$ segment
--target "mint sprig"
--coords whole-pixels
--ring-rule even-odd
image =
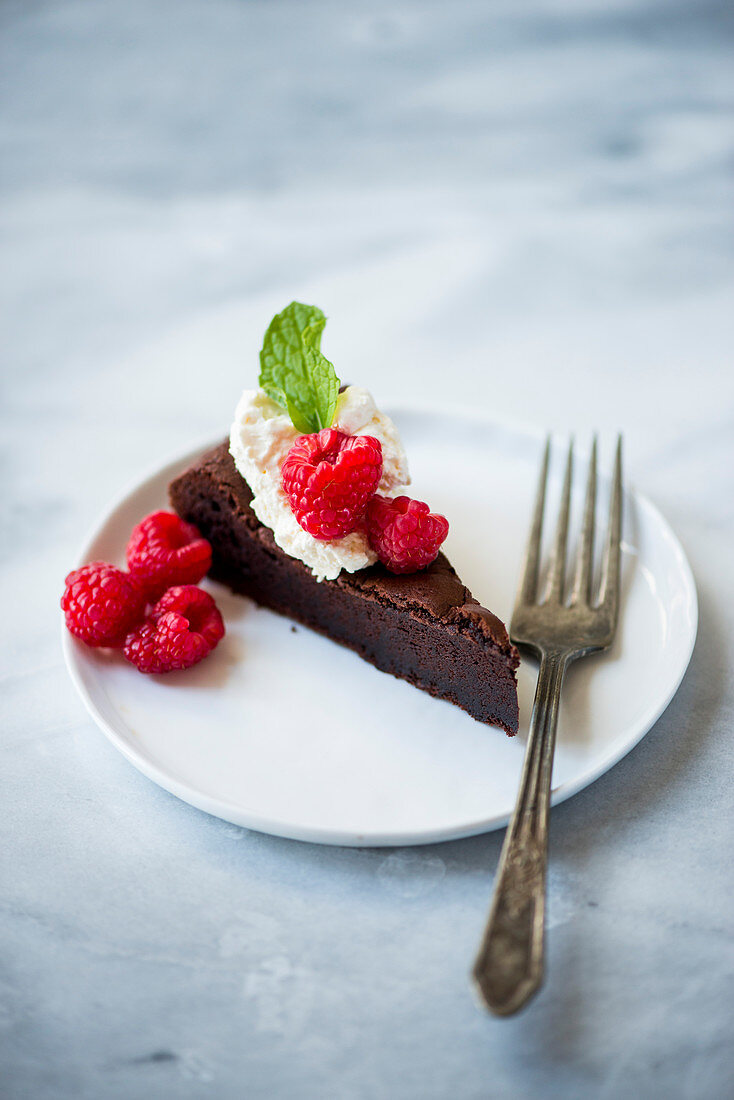
[[[331,426],[334,417],[340,384],[332,363],[325,358],[320,349],[321,336],[327,319],[319,308],[294,301],[272,319],[265,335],[260,357],[259,385],[273,400],[287,411],[296,429],[306,435]]]

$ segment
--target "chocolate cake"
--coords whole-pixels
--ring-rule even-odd
[[[195,524],[213,547],[212,577],[265,606],[294,619],[351,648],[373,665],[462,708],[477,720],[500,727],[513,736],[519,727],[516,676],[519,656],[500,620],[475,600],[442,552],[424,571],[396,576],[379,563],[356,573],[342,572],[336,580],[317,581],[304,563],[288,555],[276,545],[271,530],[260,523],[250,506],[252,496],[225,443],[208,453],[169,486],[173,509],[184,519]]]

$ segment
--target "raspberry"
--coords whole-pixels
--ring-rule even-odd
[[[427,504],[403,495],[393,499],[375,495],[367,509],[367,531],[370,544],[384,565],[393,573],[409,573],[424,568],[435,559],[448,533],[449,523],[443,515],[431,513]]]
[[[125,637],[143,618],[146,601],[144,593],[135,579],[128,574],[105,562],[95,561],[69,573],[65,581],[65,590],[60,602],[65,615],[66,626],[72,634],[91,647],[116,647],[122,645]]]
[[[130,572],[138,578],[151,599],[157,598],[168,588],[175,585],[194,584],[203,578],[211,566],[212,555],[210,543],[201,537],[197,528],[170,512],[160,511],[147,516],[134,528],[127,547],[127,559]]]
[[[375,437],[360,435],[349,436],[335,429],[325,429],[317,433],[299,437],[289,451],[282,465],[282,484],[296,518],[301,527],[314,537],[324,541],[341,538],[353,530],[363,515],[366,506],[376,489],[382,474],[382,450],[380,442]]]
[[[127,636],[124,647],[124,656],[143,673],[161,673],[189,668],[203,659],[217,644],[224,635],[225,629],[221,615],[211,595],[193,585],[171,587],[155,605],[145,622]]]

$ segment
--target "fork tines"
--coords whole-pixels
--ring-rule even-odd
[[[622,506],[622,436],[617,438],[607,530],[602,558],[602,574],[598,601],[594,600],[593,568],[597,485],[597,435],[593,437],[588,467],[584,507],[569,605],[604,610],[608,626],[613,630],[618,616]],[[515,609],[541,605],[563,606],[566,589],[567,549],[573,475],[573,439],[569,446],[555,532],[546,582],[540,592],[540,567],[543,523],[550,458],[551,440],[550,435],[546,441],[523,571]]]

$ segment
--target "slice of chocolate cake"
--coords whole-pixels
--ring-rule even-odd
[[[195,524],[213,547],[212,577],[263,605],[292,618],[349,647],[378,668],[407,681],[430,694],[458,705],[479,721],[499,726],[512,736],[518,729],[516,670],[520,659],[500,619],[476,602],[442,552],[424,571],[400,575],[390,573],[380,563],[354,573],[343,572],[334,580],[317,581],[309,568],[277,547],[271,530],[260,523],[249,505],[253,494],[236,468],[226,442],[204,456],[170,485],[171,503],[181,517]]]

